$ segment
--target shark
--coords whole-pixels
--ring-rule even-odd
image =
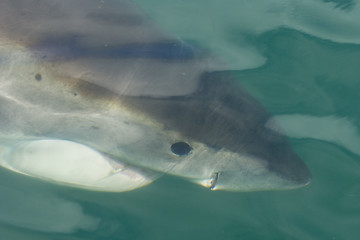
[[[164,174],[178,176],[213,190],[240,191],[283,190],[306,186],[311,180],[311,173],[305,164],[295,152],[286,137],[268,127],[271,117],[264,107],[242,88],[229,70],[224,70],[221,61],[210,53],[162,30],[134,2],[127,0],[79,0],[75,1],[35,0],[1,0],[0,5],[0,165],[4,168],[28,176],[65,185],[99,191],[128,191],[145,186]]]

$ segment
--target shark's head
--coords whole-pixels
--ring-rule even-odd
[[[143,117],[152,119],[153,124],[150,131],[146,130],[142,138],[130,145],[120,147],[121,152],[126,152],[127,157],[132,159],[135,163],[148,168],[188,178],[214,190],[220,189],[235,191],[247,191],[297,188],[308,184],[311,179],[311,174],[307,167],[293,150],[285,137],[268,128],[270,116],[261,105],[245,92],[231,76],[230,72],[203,73],[198,91],[188,96],[160,98],[142,97],[126,97],[122,99],[126,107],[141,112]]]

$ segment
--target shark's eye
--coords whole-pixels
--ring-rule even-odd
[[[171,151],[175,154],[179,156],[183,156],[189,154],[189,153],[192,149],[189,144],[188,144],[184,142],[177,142],[171,145]]]

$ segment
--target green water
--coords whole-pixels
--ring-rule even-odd
[[[327,239],[360,239],[360,109],[357,105],[360,101],[360,48],[359,3],[354,1],[303,1],[283,3],[279,1],[176,1],[159,0],[147,1],[137,0],[146,12],[164,28],[198,45],[211,50],[228,62],[238,80],[254,96],[275,116],[288,134],[294,148],[311,170],[313,175],[313,182],[305,188],[289,191],[239,193],[212,191],[175,177],[166,176],[143,188],[126,193],[103,193],[80,190],[46,183],[0,169],[0,239],[11,240],[34,239],[38,240],[133,239],[208,239]]]

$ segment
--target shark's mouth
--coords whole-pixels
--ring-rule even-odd
[[[210,183],[210,190],[216,190],[216,184],[220,173],[219,172],[215,172],[211,178]]]

